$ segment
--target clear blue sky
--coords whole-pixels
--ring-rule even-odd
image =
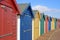
[[[60,11],[60,0],[16,0],[18,4],[19,3],[31,3],[31,7],[32,6],[40,5],[50,7],[48,8],[59,9]],[[56,16],[58,18],[60,18],[60,12],[58,16],[58,14],[54,16]],[[52,14],[48,14],[48,15],[52,15],[53,16]],[[47,13],[46,12],[46,14],[47,14]]]

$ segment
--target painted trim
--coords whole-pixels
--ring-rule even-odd
[[[17,40],[20,40],[20,16],[18,16],[17,19]]]
[[[32,40],[34,40],[34,18],[32,21]]]

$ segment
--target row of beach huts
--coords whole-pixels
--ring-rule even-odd
[[[44,14],[45,13],[41,13],[37,10],[32,10],[31,5],[30,3],[24,3],[18,4],[17,5],[16,0],[1,0],[0,3],[0,40],[35,40],[39,37],[46,33],[52,31],[50,30],[55,30],[60,28],[60,19],[59,19],[52,17],[49,16]]]

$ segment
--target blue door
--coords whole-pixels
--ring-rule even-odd
[[[20,18],[20,40],[32,40],[32,19],[30,15],[29,15],[23,14],[25,15],[21,15]]]
[[[51,29],[51,21],[52,21],[51,17],[49,17],[48,24],[48,31],[52,30]]]
[[[49,19],[48,24],[48,29],[50,32],[51,28],[51,21]]]

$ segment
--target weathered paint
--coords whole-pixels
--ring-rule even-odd
[[[37,10],[33,10],[34,16],[34,20],[33,18],[34,24],[32,27],[34,26],[34,30],[31,31],[34,31],[34,34],[31,35],[35,35],[33,37],[33,40],[36,40],[39,36],[39,30],[40,32],[39,27],[40,23],[39,25],[40,18],[40,14]]]
[[[44,14],[41,14],[40,25],[40,35],[43,35],[44,33],[44,18],[45,20]]]
[[[0,16],[2,17],[0,18],[1,20],[0,20],[0,29],[2,29],[0,30],[0,40],[17,40],[17,25],[16,25],[17,23],[16,21],[17,21],[17,16],[16,16],[16,13],[19,13],[17,5],[15,5],[16,3],[15,0],[2,0],[2,1],[0,1],[0,13],[2,14]],[[10,6],[13,5],[13,6]],[[8,2],[8,1],[10,1]],[[12,4],[10,5],[10,4]],[[10,2],[11,2],[11,3]],[[10,4],[9,4],[10,3]]]
[[[0,16],[2,17],[0,23],[1,21],[0,26],[1,30],[0,31],[0,40],[16,40],[17,39],[17,35],[15,34],[17,34],[16,29],[16,17],[17,17],[15,13],[11,7],[12,11],[11,11],[9,7],[1,7],[0,5],[0,9],[1,13],[0,11],[1,15]],[[1,25],[1,23],[2,23],[2,24]]]
[[[54,22],[54,18],[52,18],[51,26],[51,30],[54,30],[55,29]]]
[[[46,14],[45,19],[45,33],[49,32],[48,31],[48,16]]]
[[[12,8],[15,13],[16,15],[16,13],[19,14],[20,12],[18,6],[16,2],[16,0],[1,0],[0,3],[2,5]]]
[[[32,40],[32,21],[33,15],[30,4],[19,4],[20,10],[21,10],[20,21],[20,40]]]
[[[50,33],[51,29],[51,24],[52,18],[50,16],[48,19],[48,30]]]

